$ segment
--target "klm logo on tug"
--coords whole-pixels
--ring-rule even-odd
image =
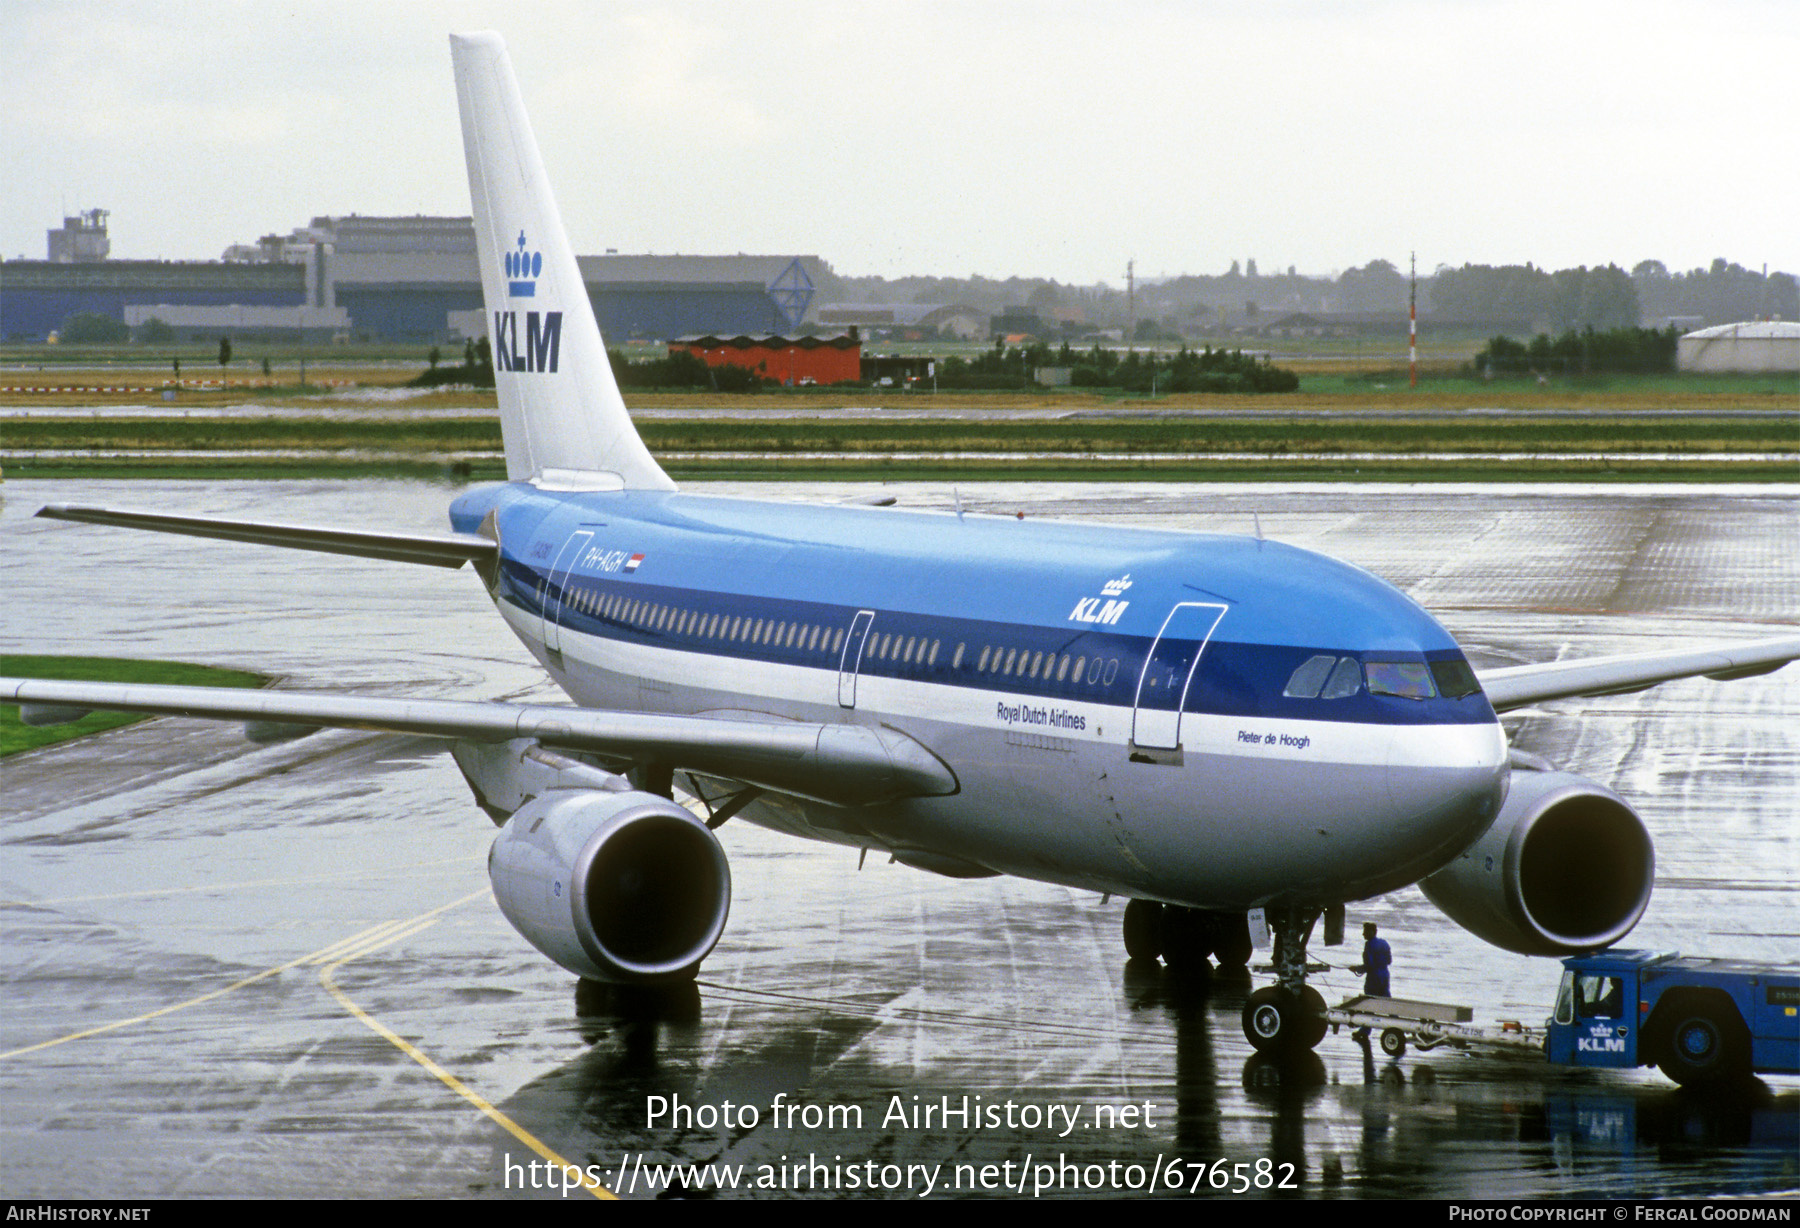
[[[1115,625],[1130,603],[1119,599],[1125,591],[1132,586],[1130,576],[1128,572],[1125,576],[1109,581],[1103,586],[1101,597],[1088,597],[1079,599],[1068,620],[1091,624]]]
[[[529,373],[555,373],[558,369],[563,312],[525,311],[524,348],[520,347],[519,313],[511,310],[494,311],[493,350],[496,370]],[[537,282],[543,263],[542,251],[528,251],[525,233],[520,231],[516,250],[507,252],[502,257],[508,298],[535,298]]]

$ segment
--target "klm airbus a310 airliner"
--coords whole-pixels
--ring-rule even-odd
[[[623,404],[501,40],[484,33],[451,39],[509,481],[458,497],[447,534],[424,537],[52,505],[45,516],[477,570],[501,616],[575,703],[546,706],[3,680],[0,695],[43,723],[95,708],[204,716],[270,725],[394,730],[446,738],[482,806],[502,825],[488,861],[496,901],[522,935],[581,977],[640,983],[692,978],[724,929],[731,887],[727,860],[711,829],[733,816],[953,876],[1012,874],[1124,897],[1127,952],[1188,967],[1250,958],[1246,910],[1263,909],[1275,936],[1276,983],[1249,997],[1244,1031],[1261,1050],[1309,1048],[1323,1035],[1322,1000],[1306,983],[1306,944],[1321,915],[1340,921],[1342,905],[1417,882],[1452,919],[1509,950],[1550,954],[1601,948],[1626,935],[1646,907],[1653,877],[1652,843],[1636,814],[1609,789],[1511,753],[1495,712],[1554,698],[1635,689],[1680,676],[1764,673],[1800,656],[1800,639],[1475,672],[1444,627],[1401,592],[1356,567],[1271,541],[848,506],[804,506],[680,493],[644,447]],[[706,804],[707,822],[670,799],[676,781]]]

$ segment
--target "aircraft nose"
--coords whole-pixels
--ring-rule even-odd
[[[1467,846],[1492,823],[1505,799],[1508,777],[1506,740],[1498,722],[1489,724],[1398,727],[1388,752],[1387,789],[1396,829],[1408,832],[1417,851],[1424,856],[1449,855]]]

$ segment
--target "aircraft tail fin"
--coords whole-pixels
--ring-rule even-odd
[[[647,450],[629,416],[611,370],[586,287],[560,217],[504,43],[497,33],[450,36],[472,203],[477,250],[509,480],[526,480],[560,471],[575,471],[588,480],[612,474],[625,489],[673,489],[674,485]]]

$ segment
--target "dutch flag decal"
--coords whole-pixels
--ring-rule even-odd
[[[623,567],[623,571],[627,573],[635,572],[644,560],[645,556],[643,553],[634,553],[628,558]]]

